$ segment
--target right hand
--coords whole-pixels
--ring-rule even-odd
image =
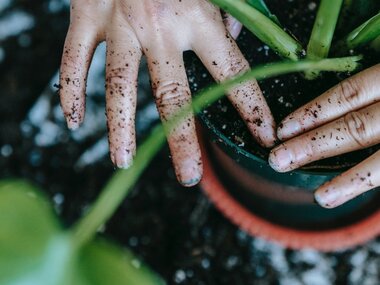
[[[286,172],[321,159],[369,147],[380,143],[380,63],[347,79],[297,110],[285,118],[278,129],[279,138],[287,141],[272,150],[269,159],[271,166],[279,172]],[[363,193],[376,187],[380,186],[380,150],[354,167],[321,186],[315,193],[315,198],[320,205],[327,208],[334,208]]]

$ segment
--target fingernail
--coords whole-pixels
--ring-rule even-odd
[[[182,181],[181,184],[186,187],[190,187],[195,185],[199,183],[201,179],[201,177],[196,177],[198,178],[191,179],[187,181]]]
[[[236,39],[239,35],[242,29],[242,27],[241,23],[236,20],[235,20],[231,26],[230,29],[230,33],[233,38],[233,39],[237,40]]]
[[[186,187],[190,187],[195,185],[201,180],[202,174],[202,166],[203,165],[199,164],[198,160],[190,159],[188,159],[181,162],[180,169],[176,170],[178,171],[177,176],[179,181],[182,185]]]
[[[341,192],[337,189],[332,189],[328,188],[326,189],[321,189],[317,191],[314,195],[315,199],[320,206],[327,208],[333,208],[343,203],[343,201],[339,201],[341,198]]]
[[[119,168],[126,169],[133,165],[133,156],[126,152],[126,151],[120,149],[115,152],[115,153],[111,155],[111,158],[115,166]]]
[[[280,145],[280,146],[272,150],[270,154],[269,159],[268,161],[271,167],[278,172],[284,172],[288,171],[290,166],[294,163],[294,154],[283,145]]]
[[[70,130],[75,130],[79,128],[79,124],[75,121],[73,121],[69,118],[66,118],[67,125]]]
[[[301,131],[301,126],[299,122],[295,120],[290,120],[282,123],[278,129],[278,137],[281,139],[285,139],[293,136],[297,134]]]

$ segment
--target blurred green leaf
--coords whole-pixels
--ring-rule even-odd
[[[380,36],[378,37],[372,42],[370,46],[372,46],[370,47],[377,51],[380,51]]]
[[[129,251],[125,249],[122,249],[104,241],[95,241],[84,247],[78,259],[78,265],[81,273],[90,285],[162,285],[166,283],[145,266]]]
[[[105,242],[94,242],[81,248],[76,246],[73,234],[61,229],[47,200],[36,188],[25,182],[17,180],[0,181],[0,285],[111,285],[164,284],[160,278],[141,264],[132,254],[127,251]]]
[[[0,284],[6,284],[13,278],[32,271],[41,265],[41,260],[43,253],[48,255],[47,250],[51,241],[59,232],[59,226],[53,215],[52,210],[44,197],[39,193],[35,187],[23,181],[17,180],[9,180],[0,182]],[[8,283],[11,284],[28,284],[22,283]]]
[[[267,6],[264,0],[246,0],[248,4],[255,8],[265,15],[273,21],[280,26],[281,26],[280,22],[277,17],[273,14],[271,12]]]

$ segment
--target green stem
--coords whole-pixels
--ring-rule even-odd
[[[314,60],[325,58],[328,56],[339,15],[342,5],[343,0],[322,0],[320,4],[307,49],[307,58]],[[317,77],[319,73],[307,73],[306,76],[309,79],[313,79]]]
[[[302,46],[293,38],[271,20],[256,9],[244,2],[233,0],[209,0],[213,3],[219,6],[220,8],[229,13],[237,19],[254,34],[262,41],[282,56],[295,61],[299,59],[304,52]]]
[[[281,25],[277,17],[273,14],[271,12],[267,6],[264,0],[246,0],[247,3],[265,15],[269,18],[279,26],[281,27]]]
[[[363,45],[374,40],[378,37],[380,36],[380,13],[379,13],[364,23],[347,35],[344,41],[349,49],[353,49]]]
[[[111,217],[125,197],[127,195],[139,178],[144,170],[165,142],[165,136],[161,124],[155,127],[150,135],[139,148],[136,155],[133,166],[126,170],[120,170],[116,171],[103,189],[99,197],[88,212],[83,216],[73,228],[75,244],[79,247],[83,245],[92,238],[99,228]]]
[[[78,222],[73,229],[75,245],[79,247],[83,245],[93,237],[101,225],[102,225],[109,219],[132,188],[144,170],[162,146],[165,140],[164,130],[161,125],[155,127],[151,134],[139,148],[132,167],[127,170],[120,170],[115,173],[105,187],[99,197],[89,211]],[[242,75],[221,84],[215,85],[205,91],[201,91],[195,98],[192,105],[195,112],[199,113],[203,108],[219,99],[228,90],[234,86],[248,80],[255,78],[259,80],[292,72],[300,72],[308,70],[313,70],[340,71],[348,67],[353,71],[358,65],[359,57],[346,57],[348,58],[326,59],[318,61],[305,60],[297,62],[284,62],[266,65],[258,67]],[[191,112],[190,107],[179,112],[169,123],[169,128],[173,126],[186,115]]]

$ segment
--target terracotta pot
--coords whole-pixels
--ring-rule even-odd
[[[343,249],[361,244],[377,236],[380,232],[380,212],[378,208],[380,197],[374,192],[358,198],[345,205],[333,210],[324,209],[314,203],[312,189],[322,183],[337,173],[324,173],[297,171],[281,175],[272,170],[266,162],[244,151],[227,139],[219,137],[216,142],[203,143],[203,151],[205,174],[200,186],[224,215],[238,226],[252,235],[276,242],[293,249],[312,248],[323,251],[333,251]],[[215,132],[212,136],[215,140]],[[209,136],[204,141],[209,140]],[[210,132],[210,128],[206,131]]]
[[[204,190],[226,216],[251,234],[279,242],[291,248],[311,247],[322,250],[334,250],[356,245],[366,241],[380,233],[380,212],[378,208],[380,197],[374,191],[363,195],[339,208],[331,210],[324,209],[314,203],[313,192],[318,186],[336,176],[339,172],[332,170],[299,170],[288,173],[278,173],[271,169],[266,160],[261,158],[267,156],[267,150],[260,149],[247,132],[244,123],[231,105],[222,100],[206,109],[206,113],[200,114],[200,121],[205,133],[205,141],[214,141],[205,145],[205,174],[202,184]],[[293,110],[314,98],[342,80],[342,74],[328,73],[318,80],[308,81],[300,73],[260,81],[260,86],[264,93],[277,123]],[[286,2],[275,0],[270,6],[283,24],[306,46],[311,32],[316,11],[308,8],[311,1],[301,0]],[[244,29],[237,41],[239,47],[251,66],[281,60],[278,56],[249,32]],[[212,79],[199,61],[189,53],[185,58],[191,89],[195,92],[211,83]],[[364,152],[354,158],[347,160],[347,164],[354,163],[369,155]],[[370,55],[366,55],[367,65],[378,61],[378,54],[372,60]],[[326,165],[340,165],[342,162],[330,161]],[[236,137],[240,138],[246,146],[241,147]],[[290,15],[302,15],[302,17],[290,18]]]

